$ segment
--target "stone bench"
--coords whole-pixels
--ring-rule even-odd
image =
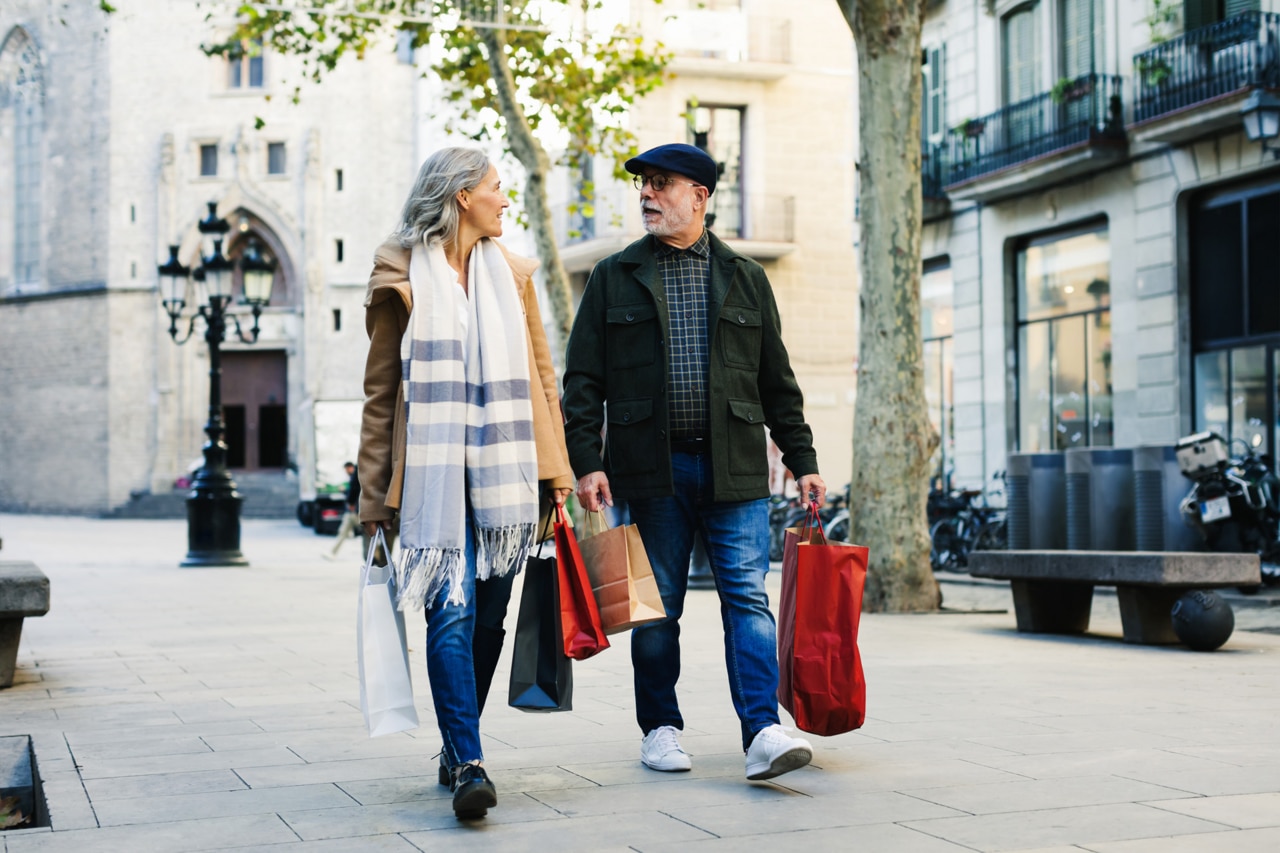
[[[50,583],[48,577],[32,562],[0,562],[0,688],[10,687],[14,679],[17,655],[24,617],[42,616],[48,612],[50,604]]]
[[[1172,628],[1171,609],[1176,600],[1188,590],[1260,584],[1260,558],[1255,554],[1176,552],[1028,551],[975,551],[968,556],[971,576],[1011,581],[1018,630],[1024,632],[1082,634],[1088,629],[1094,585],[1115,586],[1119,605],[1125,642],[1158,645],[1179,642]]]

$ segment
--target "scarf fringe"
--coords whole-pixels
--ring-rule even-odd
[[[396,567],[396,583],[399,591],[398,606],[401,611],[421,610],[436,599],[442,589],[448,586],[449,594],[446,604],[466,604],[462,581],[466,566],[461,549],[445,549],[434,547],[401,549],[399,566]]]
[[[485,529],[476,528],[476,559],[478,580],[485,580],[491,577],[503,577],[512,572],[518,573],[526,563],[532,548],[536,522]]]

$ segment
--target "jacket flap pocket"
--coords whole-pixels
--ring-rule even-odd
[[[637,303],[630,305],[616,306],[608,308],[606,318],[609,324],[630,324],[653,319],[656,315],[656,308],[650,304]]]
[[[725,305],[720,312],[720,319],[731,324],[746,327],[758,327],[762,325],[762,314],[760,310],[745,307]]]
[[[610,401],[607,407],[608,419],[609,423],[623,425],[632,424],[652,417],[653,401],[649,398],[637,398],[633,399]]]
[[[753,401],[729,399],[730,412],[739,419],[754,424],[764,424],[764,418],[762,404]]]

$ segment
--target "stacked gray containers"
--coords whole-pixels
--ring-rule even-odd
[[[1173,445],[1165,446],[1139,446],[1133,452],[1136,546],[1139,551],[1192,551],[1203,546],[1196,532],[1182,520],[1179,505],[1190,488],[1190,483],[1181,473]]]
[[[1075,550],[1125,551],[1134,549],[1134,499],[1133,450],[1112,448],[1078,448],[1065,451],[1067,549]]]
[[[1008,547],[1015,550],[1059,550],[1067,547],[1065,520],[1065,494],[1064,458],[1062,453],[1009,453],[1007,463],[1007,513]]]

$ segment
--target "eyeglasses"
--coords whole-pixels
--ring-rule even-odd
[[[678,183],[682,183],[697,187],[702,185],[695,182],[672,178],[662,174],[656,174],[651,176],[637,175],[633,175],[632,183],[637,190],[642,190],[647,183],[656,192],[662,192],[669,184]]]

